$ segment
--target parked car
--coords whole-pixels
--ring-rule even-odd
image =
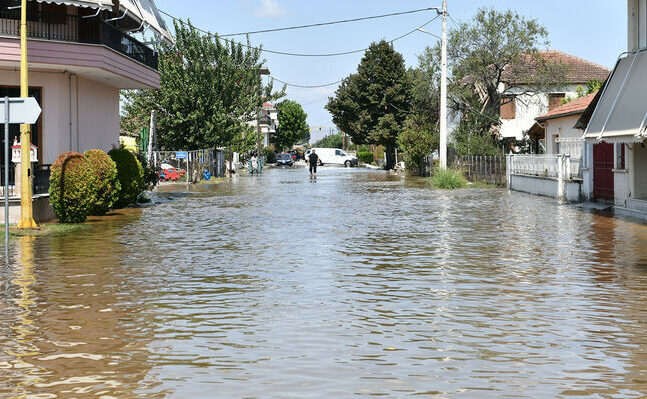
[[[292,166],[294,163],[294,161],[291,155],[291,154],[286,153],[282,153],[282,154],[277,155],[277,166],[282,166],[280,165],[287,166]]]
[[[345,165],[346,167],[357,166],[358,164],[358,159],[355,157],[348,154],[341,149],[329,148],[315,148],[309,149],[305,152],[305,159],[307,160],[313,149],[318,156],[321,164],[332,164]]]

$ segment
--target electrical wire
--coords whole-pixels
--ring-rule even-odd
[[[271,75],[270,74],[270,78],[276,81],[284,84],[291,87],[300,88],[312,89],[317,88],[322,88],[336,85],[342,82],[341,81],[341,80],[334,82],[326,84],[318,85],[301,85],[293,84],[286,82]]]
[[[367,48],[343,52],[317,54],[297,53],[271,50],[242,43],[229,39],[221,37],[217,35],[202,29],[195,27],[194,28],[198,31],[209,36],[228,42],[240,45],[249,49],[253,49],[267,53],[279,55],[301,57],[330,57],[348,55],[364,52],[369,49]],[[422,25],[400,36],[387,42],[391,43],[398,41],[414,33],[418,30],[428,25],[439,18],[440,14],[436,16]],[[182,24],[187,24],[184,21],[162,10],[158,10],[163,14],[174,20]]]
[[[279,28],[261,30],[218,35],[221,37],[226,37],[255,34],[276,32],[283,31],[300,29],[333,25],[354,22],[397,16],[417,13],[434,10],[438,11],[438,8],[434,7],[430,8],[426,8],[406,11],[372,16],[328,22],[294,26]]]

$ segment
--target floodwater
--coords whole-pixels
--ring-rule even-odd
[[[338,398],[361,396],[453,398],[644,397],[647,388],[647,226],[556,204],[553,200],[498,190],[477,189],[443,192],[429,189],[424,182],[361,169],[322,168],[316,183],[309,180],[304,169],[270,170],[260,177],[240,176],[231,182],[194,187],[189,195],[168,189],[153,196],[157,204],[95,221],[88,230],[57,236],[15,239],[0,269],[0,398]]]

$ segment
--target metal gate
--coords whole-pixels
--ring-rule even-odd
[[[614,201],[614,175],[613,171],[614,165],[614,148],[613,144],[602,143],[594,145],[593,150],[593,195],[595,199],[601,200]]]

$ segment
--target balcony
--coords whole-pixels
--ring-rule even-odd
[[[97,17],[84,18],[76,15],[54,14],[38,11],[28,13],[28,35],[29,39],[36,39],[86,44],[104,45],[154,70],[158,70],[158,54],[142,43]],[[20,24],[18,12],[1,8],[0,13],[0,36],[19,37],[20,33]]]

